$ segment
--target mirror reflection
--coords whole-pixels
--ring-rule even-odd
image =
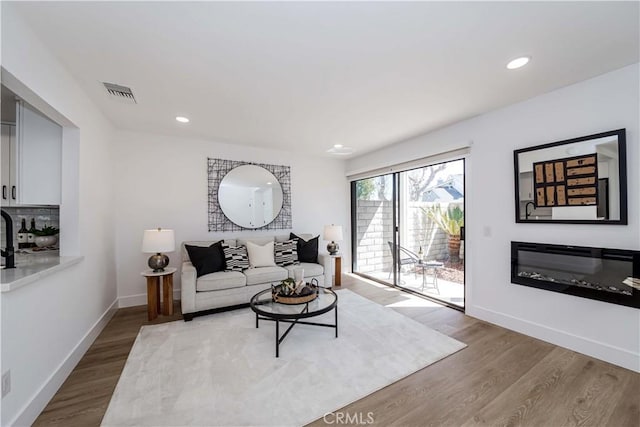
[[[626,188],[625,129],[588,136],[515,151],[516,195],[516,222],[603,222],[626,223]]]
[[[221,181],[218,193],[218,201],[221,209],[227,218],[234,223],[245,228],[258,228],[268,225],[278,216],[283,204],[283,192],[280,184],[274,175],[265,168],[255,165],[242,165],[231,170]]]

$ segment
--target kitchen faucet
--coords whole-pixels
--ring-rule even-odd
[[[525,206],[525,219],[528,219],[531,214],[532,212],[533,214],[533,210],[535,210],[535,203],[530,201],[531,202],[527,202]],[[528,211],[528,207],[529,205],[533,205],[533,208],[531,212],[530,212]]]
[[[5,268],[15,268],[15,259],[13,243],[13,221],[10,215],[4,210],[0,210],[1,215],[5,222],[5,230],[6,242],[7,246],[5,250],[0,250],[1,256],[6,258]]]

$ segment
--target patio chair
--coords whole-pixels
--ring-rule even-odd
[[[413,265],[421,263],[421,260],[419,256],[413,252],[399,245],[394,245],[392,241],[388,241],[388,244],[391,251],[394,265],[398,265],[400,269],[403,265]],[[392,269],[389,273],[388,279],[391,277]],[[414,278],[416,274],[414,267]]]

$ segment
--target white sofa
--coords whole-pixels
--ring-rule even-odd
[[[283,280],[294,275],[294,270],[299,268],[304,269],[305,280],[309,282],[313,279],[317,280],[319,285],[330,287],[332,283],[332,259],[327,253],[318,253],[318,263],[304,263],[283,267],[278,266],[250,268],[242,272],[236,271],[221,271],[196,277],[196,270],[190,261],[185,245],[202,246],[209,246],[219,240],[214,241],[187,241],[182,243],[181,247],[182,257],[181,282],[181,303],[184,320],[189,322],[196,315],[205,314],[226,309],[247,306],[252,296],[261,291],[279,283]],[[289,235],[282,236],[265,236],[230,239],[224,239],[225,243],[231,246],[246,245],[247,240],[262,246],[271,241],[283,242],[289,239]],[[315,236],[305,234],[297,235],[304,239],[309,239]]]

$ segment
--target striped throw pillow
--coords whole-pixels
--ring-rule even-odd
[[[292,240],[281,242],[274,242],[274,249],[275,263],[279,266],[287,266],[297,264],[299,264],[297,250],[297,245],[296,241]]]
[[[230,246],[223,243],[222,247],[223,249],[226,265],[226,271],[242,271],[249,268],[249,261],[247,251],[245,246]]]

